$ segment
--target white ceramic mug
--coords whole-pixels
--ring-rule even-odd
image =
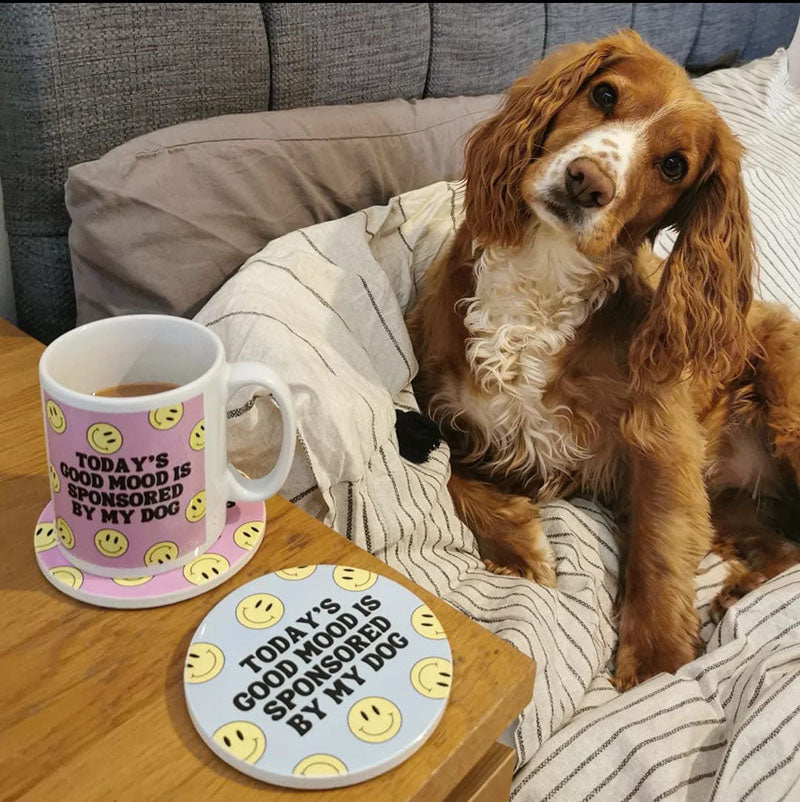
[[[184,318],[158,315],[130,315],[102,320],[76,328],[55,340],[43,353],[39,368],[51,490],[58,545],[65,559],[79,568],[101,576],[130,577],[159,574],[185,564],[205,552],[223,531],[228,500],[264,500],[279,490],[288,475],[295,449],[295,420],[290,390],[268,366],[254,362],[226,363],[222,340],[208,328]],[[276,465],[265,477],[244,479],[227,460],[225,404],[233,392],[246,384],[266,387],[282,413],[282,444]],[[106,388],[135,383],[170,383],[178,386],[157,394],[128,397],[94,396]]]

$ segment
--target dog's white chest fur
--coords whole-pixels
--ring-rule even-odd
[[[588,456],[570,437],[570,410],[545,404],[544,395],[557,367],[558,354],[575,335],[576,329],[607,297],[609,284],[597,285],[596,267],[573,247],[565,235],[546,225],[535,225],[521,248],[510,251],[487,249],[476,264],[475,296],[466,300],[465,325],[470,335],[466,345],[466,355],[477,390],[462,390],[459,401],[480,441],[475,450],[490,447],[494,456],[490,467],[507,472],[535,473],[544,483]]]

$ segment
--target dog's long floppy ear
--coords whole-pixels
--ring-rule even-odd
[[[674,380],[684,373],[720,386],[743,369],[750,345],[746,318],[752,299],[752,281],[755,259],[747,201],[740,170],[741,147],[724,124],[720,121],[716,124],[710,157],[702,176],[679,204],[675,224],[679,232],[674,248],[665,265],[648,313],[636,334],[629,353],[633,379],[639,384]]]
[[[559,110],[577,94],[586,81],[602,68],[643,46],[642,40],[635,32],[627,30],[590,44],[578,43],[558,49],[538,63],[531,74],[518,79],[511,87],[499,112],[476,129],[468,141],[465,158],[466,195],[465,200],[466,219],[474,241],[483,246],[493,245],[518,246],[531,214],[522,196],[521,179],[530,162],[541,154],[542,145],[551,123]]]

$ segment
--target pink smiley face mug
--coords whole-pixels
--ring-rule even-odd
[[[164,573],[184,565],[206,551],[222,533],[228,501],[262,501],[277,492],[288,475],[295,449],[295,419],[289,387],[266,365],[254,362],[226,363],[222,340],[205,326],[182,318],[158,315],[131,315],[107,319],[81,326],[59,337],[44,350],[39,365],[49,476],[56,536],[63,557],[78,568],[100,576],[127,578]],[[227,462],[225,405],[232,392],[248,384],[266,387],[282,415],[282,443],[273,471],[260,478],[245,479]]]

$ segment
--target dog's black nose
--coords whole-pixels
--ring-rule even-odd
[[[574,160],[568,165],[565,176],[565,185],[567,193],[571,200],[585,208],[606,206],[615,196],[615,185],[613,181],[600,167],[597,163],[588,158],[583,157]]]

